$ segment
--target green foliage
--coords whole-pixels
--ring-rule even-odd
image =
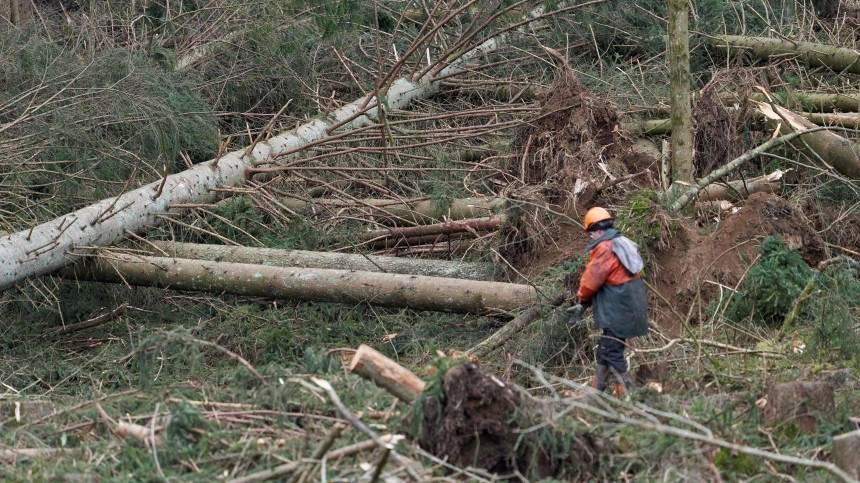
[[[736,321],[752,321],[774,326],[780,325],[796,299],[813,273],[796,251],[787,249],[778,237],[768,236],[762,246],[762,255],[758,262],[750,269],[742,285],[734,296],[726,313],[729,318]]]
[[[759,470],[760,463],[755,457],[742,453],[737,453],[725,448],[721,448],[716,453],[713,460],[716,467],[728,476],[747,475],[755,475]]]
[[[595,55],[594,49],[608,63],[619,63],[632,57],[643,56],[647,58],[663,55],[667,43],[666,0],[646,0],[637,2],[604,2],[577,10],[570,18],[571,26],[557,29],[558,35],[566,35],[570,44],[579,41],[593,48],[580,50],[585,55]],[[708,37],[716,34],[765,35],[774,25],[795,17],[801,10],[797,2],[787,2],[775,0],[756,0],[741,2],[728,2],[721,0],[702,0],[696,2],[689,19],[691,59],[690,59],[694,82],[707,82],[711,77],[706,72],[712,64],[711,52],[699,47],[710,44]],[[572,25],[591,25],[593,28],[577,28]]]
[[[3,32],[0,39],[0,123],[10,123],[0,133],[0,183],[14,187],[16,196],[5,197],[2,208],[19,214],[20,222],[38,221],[71,211],[84,203],[119,193],[129,178],[150,180],[166,166],[172,172],[186,167],[179,154],[185,152],[194,163],[214,157],[217,147],[216,121],[207,102],[203,100],[191,84],[171,72],[164,71],[142,53],[118,49],[97,51],[90,56],[68,55],[56,44],[33,33],[26,34]],[[33,210],[19,209],[27,201],[32,202]]]
[[[838,266],[828,269],[818,279],[816,288],[805,308],[805,322],[801,330],[808,342],[807,356],[816,361],[833,361],[846,360],[851,361],[856,368],[860,369],[860,333],[857,329],[860,325],[860,278],[858,278],[858,270]]]

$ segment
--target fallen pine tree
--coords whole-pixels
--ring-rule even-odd
[[[239,263],[286,267],[336,269],[406,274],[490,281],[496,278],[496,265],[491,263],[422,259],[327,252],[263,248],[171,242],[152,241],[148,250],[146,244],[141,246],[148,255],[200,260]]]
[[[713,38],[712,42],[715,47],[729,53],[748,52],[754,57],[766,60],[773,56],[795,56],[810,66],[825,67],[840,73],[860,74],[860,53],[855,49],[824,44],[766,37],[757,37],[730,35],[718,35]]]
[[[294,300],[355,304],[364,303],[387,307],[458,313],[509,313],[534,304],[538,297],[537,289],[528,285],[434,277],[345,270],[278,267],[253,264],[206,261],[101,252],[101,255],[63,270],[61,275],[83,280],[197,291],[219,294],[224,293]]]
[[[310,201],[288,198],[280,200],[285,208],[298,215],[312,216],[317,215],[336,216],[341,213],[362,214],[380,223],[395,225],[429,224],[445,220],[460,220],[490,216],[504,209],[507,202],[504,198],[496,197],[479,198],[475,197],[443,201],[430,199],[408,200],[401,201],[396,199],[357,199],[353,200],[331,199],[317,199]]]

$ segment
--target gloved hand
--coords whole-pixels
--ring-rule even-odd
[[[566,310],[569,314],[569,318],[567,324],[569,328],[574,328],[579,326],[582,322],[582,317],[585,307],[581,304],[577,304],[570,307]]]

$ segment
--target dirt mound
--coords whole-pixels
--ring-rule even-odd
[[[454,367],[447,371],[442,381],[442,397],[429,396],[423,404],[423,429],[418,441],[421,447],[459,467],[478,467],[500,475],[521,474],[539,477],[558,476],[562,471],[566,474],[587,472],[594,463],[594,446],[586,437],[555,435],[549,436],[568,441],[566,451],[555,454],[537,440],[540,433],[535,431],[523,433],[517,429],[529,425],[530,400],[516,386],[504,383],[492,375],[484,372],[476,364],[466,363]],[[576,451],[577,445],[583,449]]]
[[[544,268],[571,258],[571,253],[581,253],[587,242],[579,227],[571,223],[557,226],[558,213],[576,220],[602,196],[603,187],[611,185],[611,180],[651,168],[651,173],[656,173],[654,158],[635,150],[630,137],[620,126],[619,115],[612,103],[591,94],[565,65],[562,74],[540,98],[541,113],[517,132],[514,137],[511,157],[505,170],[506,196],[513,199],[523,198],[528,200],[522,207],[516,232],[507,234],[502,254],[528,276],[532,276]],[[644,186],[653,186],[654,178],[642,176],[631,182]],[[556,215],[548,216],[540,205],[550,205]]]
[[[681,224],[671,239],[668,248],[655,251],[655,261],[650,279],[660,293],[682,314],[686,314],[692,305],[698,308],[692,312],[691,322],[696,324],[700,310],[705,308],[713,299],[728,295],[735,287],[758,255],[761,243],[768,235],[776,235],[785,241],[788,248],[797,249],[809,265],[815,264],[823,259],[823,242],[801,210],[782,198],[768,193],[756,193],[749,197],[740,211],[725,220],[713,233],[705,235],[699,233],[697,229]],[[662,326],[673,332],[677,331],[679,322],[674,314],[668,313],[663,305],[657,310],[653,310],[653,315]]]

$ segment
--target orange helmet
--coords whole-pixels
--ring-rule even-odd
[[[592,225],[598,222],[606,220],[611,220],[612,218],[609,212],[605,209],[601,207],[593,207],[587,211],[584,220],[584,228],[587,233]]]

